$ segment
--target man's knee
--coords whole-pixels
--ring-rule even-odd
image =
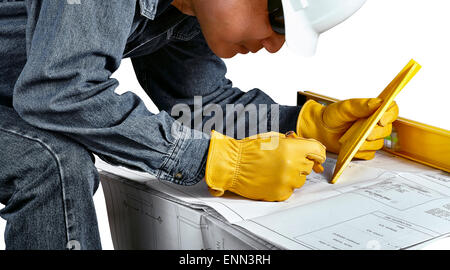
[[[26,135],[11,131],[0,130],[0,162],[0,198],[5,206],[0,212],[1,216],[9,222],[6,241],[8,248],[34,249],[65,248],[68,240],[78,239],[84,246],[99,242],[92,195],[98,184],[98,174],[90,153],[82,146],[64,137],[43,132],[39,134],[33,133],[31,128]],[[40,226],[35,227],[36,224],[45,224],[55,229],[50,234]],[[83,235],[89,230],[89,238]],[[45,240],[39,239],[40,234]]]
[[[38,135],[31,132],[28,134],[11,131],[2,131],[2,145],[0,148],[0,160],[2,161],[0,177],[0,184],[4,187],[10,186],[16,189],[20,189],[24,187],[30,187],[41,188],[45,185],[57,187],[61,185],[70,187],[78,190],[78,192],[85,193],[89,192],[91,196],[98,189],[99,181],[98,173],[95,167],[93,156],[86,148],[66,137],[55,134],[51,134],[44,132]]]
[[[58,138],[60,139],[52,143],[54,144],[48,146],[49,150],[54,157],[54,159],[60,171],[62,180],[66,186],[77,187],[80,189],[88,189],[90,194],[93,195],[99,186],[99,179],[98,172],[95,166],[95,160],[93,154],[83,146],[74,141],[69,138],[63,138],[65,139]],[[86,190],[79,190],[82,192]]]
[[[23,179],[27,174],[32,175],[34,179],[39,178],[42,173],[49,173],[59,177],[70,184],[82,186],[88,186],[92,194],[99,185],[98,174],[94,162],[92,154],[83,146],[70,138],[60,134],[36,128],[30,125],[21,119],[13,109],[2,106],[0,106],[0,111],[3,118],[0,124],[0,161],[2,161],[0,167],[0,183],[3,179],[12,178]]]

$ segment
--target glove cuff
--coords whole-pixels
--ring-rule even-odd
[[[237,175],[238,167],[240,163],[241,145],[238,141],[219,133],[215,131],[212,131],[206,166],[205,179],[210,191],[213,196],[221,196],[231,187],[232,187]]]
[[[308,138],[312,138],[316,139],[318,137],[313,134],[316,129],[316,125],[322,121],[321,117],[324,106],[317,102],[313,100],[308,100],[302,107],[297,120],[296,130],[298,137]]]

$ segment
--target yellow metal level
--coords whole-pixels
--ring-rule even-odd
[[[400,117],[393,123],[393,132],[390,138],[386,142],[383,150],[401,157],[409,159],[450,173],[450,131],[404,118]],[[298,105],[303,105],[306,101],[311,99],[326,105],[339,101],[338,99],[333,98],[308,91],[300,91],[298,94]]]

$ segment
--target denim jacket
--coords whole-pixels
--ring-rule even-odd
[[[0,13],[16,13],[25,20],[11,20],[11,24],[0,26],[13,29],[0,37],[0,57],[7,57],[6,63],[0,63],[0,68],[20,66],[20,73],[0,74],[0,82],[15,81],[7,85],[1,82],[0,99],[4,105],[12,100],[11,104],[22,119],[34,126],[66,135],[78,142],[107,162],[148,172],[161,179],[183,185],[193,185],[203,178],[209,143],[208,136],[191,136],[202,131],[192,130],[179,122],[169,114],[174,105],[181,103],[194,107],[194,96],[201,96],[204,104],[218,104],[224,107],[228,104],[277,104],[259,88],[244,92],[235,87],[225,76],[227,67],[208,47],[196,18],[185,15],[172,6],[170,0],[57,0],[28,0],[20,1],[0,0]],[[115,93],[119,81],[110,77],[118,68],[123,57],[130,57],[140,84],[161,111],[156,114],[150,112],[139,97],[130,91],[120,95]],[[279,114],[279,132],[293,130],[300,108],[293,106],[279,106],[279,112],[267,111],[268,115],[275,113]],[[19,38],[7,33],[24,33]],[[18,5],[16,10],[7,5]]]

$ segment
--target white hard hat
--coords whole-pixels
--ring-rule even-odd
[[[320,34],[334,27],[344,21],[355,13],[367,0],[281,0],[283,8],[284,29],[286,37],[286,42],[289,48],[304,56],[311,56],[315,54],[318,41]]]

